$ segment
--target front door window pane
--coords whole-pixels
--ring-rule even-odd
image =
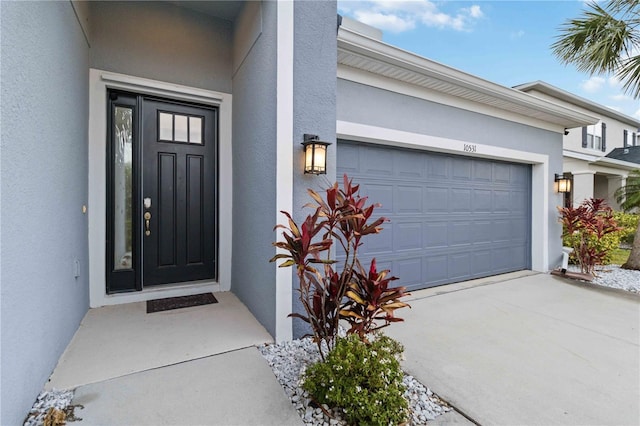
[[[160,129],[159,140],[173,141],[173,114],[163,113],[159,113],[159,125]]]
[[[132,126],[133,108],[116,106],[114,112],[113,132],[114,138],[114,172],[113,176],[114,182],[114,233],[113,240],[114,270],[132,269],[132,158]]]
[[[189,117],[189,123],[190,135],[189,142],[198,144],[202,144],[202,136],[201,138],[202,130],[202,118],[198,117]]]
[[[183,115],[175,114],[174,116],[175,124],[174,122],[175,130],[175,135],[174,140],[177,142],[188,142],[188,117]]]

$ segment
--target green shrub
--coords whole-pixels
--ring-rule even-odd
[[[615,212],[614,217],[619,227],[623,228],[620,233],[621,242],[631,245],[633,244],[635,234],[640,218],[640,214],[636,214],[620,212]]]
[[[621,232],[613,232],[615,233],[606,234],[599,238],[595,235],[591,234],[584,236],[586,244],[597,252],[602,253],[602,257],[599,263],[603,265],[610,264],[613,258],[613,251],[619,247],[621,240]],[[577,247],[580,245],[580,241],[583,236],[584,235],[575,233],[577,234],[565,235],[563,238],[563,246],[572,247]],[[575,250],[570,254],[569,259],[570,263],[575,264],[580,264]]]
[[[315,364],[308,368],[304,376],[303,387],[317,403],[343,408],[345,419],[352,425],[378,425],[382,426],[401,424],[407,420],[408,403],[404,396],[403,374],[398,359],[403,351],[402,345],[389,337],[379,334],[368,343],[363,342],[357,335],[349,335],[344,338],[338,338],[334,347],[329,353],[324,361]]]

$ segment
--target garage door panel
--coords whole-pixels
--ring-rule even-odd
[[[427,177],[433,181],[440,180],[449,180],[450,176],[449,175],[450,162],[448,158],[427,157],[426,161],[427,167]]]
[[[385,154],[386,148],[368,147],[361,150],[361,170],[369,176],[393,176],[393,162],[389,156]]]
[[[359,172],[360,156],[359,152],[360,148],[356,145],[344,145],[340,147],[340,151],[341,161],[343,165],[339,174],[338,179],[341,183],[343,174],[345,173],[349,176],[355,175]]]
[[[511,171],[512,167],[508,164],[502,164],[494,163],[493,173],[494,177],[493,179],[494,183],[507,183],[507,184],[511,182]]]
[[[426,284],[433,283],[441,283],[445,282],[449,280],[449,271],[448,266],[447,255],[434,255],[429,257],[424,258],[424,262],[426,265],[425,271],[428,278],[425,281]],[[402,281],[401,277],[398,278]]]
[[[420,222],[406,222],[400,223],[393,224],[394,241],[393,246],[395,251],[422,250],[423,245],[422,242],[422,230],[423,224]]]
[[[486,249],[475,249],[472,255],[473,266],[474,276],[484,276],[491,275],[492,269],[492,250],[488,248]]]
[[[472,163],[466,159],[456,158],[452,158],[451,162],[452,170],[452,179],[459,181],[470,181],[472,176],[471,169],[472,171]]]
[[[463,189],[455,188],[450,191],[449,203],[449,207],[447,210],[452,213],[456,213],[463,212],[467,213],[472,211],[472,191],[469,189]]]
[[[423,235],[424,247],[429,248],[448,247],[448,227],[449,227],[447,222],[427,222],[423,224],[424,231]]]
[[[485,161],[477,160],[472,162],[473,166],[473,182],[491,182],[492,180],[493,170],[492,163]]]
[[[421,186],[410,186],[398,185],[396,189],[397,199],[393,201],[396,207],[395,212],[400,214],[405,213],[418,213],[422,212],[423,200],[422,202],[423,194],[423,190]]]
[[[423,200],[423,212],[448,212],[449,189],[446,187],[427,187],[423,189],[425,196]]]
[[[493,235],[492,220],[475,220],[473,227],[473,240],[475,244],[491,243],[493,239]]]
[[[483,189],[474,189],[473,193],[472,208],[475,213],[490,213],[492,210],[492,191]]]
[[[531,166],[469,157],[338,141],[338,176],[346,172],[361,186],[361,195],[369,197],[370,202],[382,203],[383,207],[376,210],[376,215],[388,217],[392,222],[382,225],[385,229],[374,237],[363,239],[364,244],[360,250],[361,260],[367,268],[372,257],[376,256],[379,269],[391,269],[392,274],[400,278],[399,284],[415,290],[475,278],[530,268],[530,198]]]
[[[455,253],[448,256],[449,269],[450,273],[449,274],[451,278],[457,281],[463,280],[469,278],[471,274],[471,270],[472,256],[470,252],[462,252],[458,253]]]
[[[415,288],[423,283],[425,275],[423,272],[423,266],[422,257],[415,257],[413,258],[404,259],[393,262],[392,275],[399,277],[398,284],[410,288]]]
[[[492,241],[495,243],[503,242],[507,242],[511,240],[511,224],[509,220],[505,219],[498,219],[493,221],[493,236]]]
[[[512,165],[510,171],[510,178],[511,176],[510,182],[514,184],[520,184],[527,185],[530,178],[530,174],[528,169],[519,165]]]
[[[362,240],[361,252],[369,254],[369,255],[378,256],[382,254],[389,254],[394,252],[393,247],[393,240],[394,228],[388,223],[384,230],[374,237],[364,238]]]
[[[368,197],[368,201],[372,203],[379,203],[381,206],[375,210],[376,214],[387,216],[393,213],[393,186],[388,184],[371,182],[373,183],[362,183],[358,179],[353,183],[361,185],[360,190],[360,194]],[[354,175],[348,175],[350,179]]]
[[[466,220],[467,221],[450,222],[449,227],[449,245],[454,245],[458,246],[463,245],[470,245],[472,242],[472,232],[473,230],[472,223]]]
[[[494,190],[492,199],[494,207],[493,211],[498,213],[500,212],[509,213],[512,208],[511,192],[509,190],[505,190],[499,189],[501,190]]]
[[[416,156],[409,152],[399,152],[398,155],[393,156],[393,161],[394,169],[397,171],[396,176],[403,178],[423,178],[426,174],[426,164],[425,159],[421,156]]]

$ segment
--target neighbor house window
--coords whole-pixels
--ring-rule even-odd
[[[600,131],[601,125],[597,125],[593,126],[587,126],[587,148],[598,150],[602,150],[602,139]]]

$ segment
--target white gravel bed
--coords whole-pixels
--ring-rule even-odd
[[[599,285],[620,289],[635,293],[640,293],[640,271],[624,269],[617,265],[606,265],[596,270],[596,278],[592,282]]]
[[[24,423],[24,426],[40,426],[44,424],[45,417],[50,408],[55,408],[63,411],[70,406],[73,398],[74,392],[70,390],[56,390],[54,389],[50,391],[42,391],[37,398]]]
[[[313,407],[307,393],[300,387],[302,376],[307,367],[320,360],[318,349],[315,343],[309,337],[279,344],[271,344],[263,345],[258,348],[271,367],[277,379],[306,425],[322,426],[341,425],[348,424],[341,417],[341,413],[339,409],[330,410],[328,406],[323,407],[332,417],[327,416],[322,409]],[[408,400],[411,413],[411,425],[426,425],[428,421],[452,409],[428,388],[424,386],[413,377],[405,374],[403,382],[407,389],[404,396]]]
[[[595,278],[591,283],[612,288],[620,289],[635,293],[640,293],[640,271],[630,270],[620,268],[618,265],[607,265],[596,267]],[[573,265],[569,265],[569,270],[579,272],[580,270],[579,266]]]

